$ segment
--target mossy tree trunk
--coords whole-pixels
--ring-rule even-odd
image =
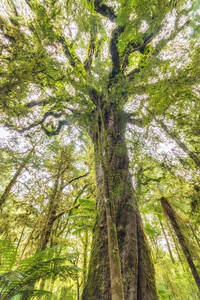
[[[182,250],[186,258],[192,274],[199,290],[200,292],[200,277],[197,271],[197,269],[194,263],[190,250],[188,246],[185,238],[183,233],[177,220],[178,219],[176,214],[172,207],[166,198],[162,197],[161,200],[161,204],[166,215],[169,219],[172,226],[176,235]]]
[[[125,140],[125,135],[126,121],[123,113],[110,105],[109,108],[97,111],[94,118],[95,122],[94,129],[89,132],[94,144],[96,169],[97,193],[97,217],[94,231],[90,263],[87,282],[82,295],[82,300],[95,300],[99,299],[106,300],[120,299],[121,294],[121,299],[132,300],[154,300],[158,299],[155,286],[154,271],[149,251],[142,227],[141,218],[139,214],[132,184],[132,180],[129,171],[129,166],[128,155]],[[114,287],[113,285],[116,275],[118,283]],[[115,278],[113,278],[113,267],[116,269]],[[110,233],[115,236],[110,237]],[[115,299],[113,295],[117,295]]]
[[[84,234],[83,249],[83,285],[84,287],[87,279],[88,260],[88,248],[89,240],[88,229],[86,229]]]

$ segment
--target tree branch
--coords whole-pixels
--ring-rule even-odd
[[[44,125],[42,125],[42,128],[47,136],[52,136],[57,135],[59,134],[61,130],[64,126],[69,124],[67,120],[59,120],[57,128],[54,130],[48,130],[47,127],[46,129]]]
[[[95,37],[93,29],[92,29],[90,33],[91,35],[89,48],[88,52],[88,56],[84,63],[84,67],[86,71],[90,73],[92,62],[95,50]]]
[[[80,179],[88,176],[89,174],[89,172],[88,172],[84,174],[74,178],[67,182],[67,184],[63,185],[62,190],[67,186],[73,182]]]
[[[84,174],[74,178],[67,183],[70,184],[75,181],[88,176],[89,174],[89,172],[88,172]]]
[[[125,116],[127,120],[128,123],[139,127],[144,127],[142,121],[142,119],[137,119],[133,118],[137,115],[133,113],[126,113]]]
[[[47,118],[47,117],[52,116],[57,119],[63,115],[63,112],[56,113],[51,111],[49,111],[45,113],[42,119],[24,128],[20,129],[14,128],[15,127],[9,124],[5,124],[4,126],[11,129],[15,129],[17,132],[22,133],[43,124],[44,122]],[[43,129],[47,131],[47,129],[43,128]],[[63,121],[59,121],[59,123],[61,122]]]
[[[131,42],[127,45],[127,47],[124,52],[124,58],[122,66],[122,70],[124,70],[128,64],[128,59],[131,53],[138,51],[142,53],[144,52],[145,48],[153,39],[158,33],[161,29],[161,25],[160,25],[155,32],[147,36],[144,40],[143,44],[137,44],[137,45]],[[186,21],[182,26],[178,27],[178,24],[180,19],[178,17],[175,24],[175,30],[171,33],[169,37],[163,40],[163,39],[158,43],[151,54],[150,59],[154,56],[159,54],[167,44],[167,43],[175,38],[186,26],[190,24],[191,20]],[[134,79],[134,75],[139,72],[140,72],[142,68],[145,68],[142,66],[130,72],[126,77],[130,80]]]
[[[125,27],[123,26],[119,26],[113,30],[110,45],[110,52],[112,60],[112,70],[109,76],[109,87],[112,79],[118,74],[119,74],[120,70],[120,59],[118,49],[117,47],[118,39],[121,33],[124,31]]]
[[[122,70],[124,70],[128,65],[128,61],[130,54],[132,54],[134,52],[139,51],[140,53],[144,53],[145,49],[145,48],[153,39],[156,35],[160,29],[162,27],[159,27],[156,31],[156,32],[150,34],[143,39],[143,43],[136,44],[132,41],[129,42],[123,54]]]
[[[95,0],[94,3],[95,7],[95,11],[107,18],[112,22],[114,22],[116,18],[116,16],[113,9],[110,7],[104,4],[101,4],[102,0]],[[89,2],[93,2],[90,0],[89,0]]]
[[[60,213],[54,217],[53,221],[54,221],[62,216],[66,213],[72,213],[70,212],[74,211],[72,210],[77,208],[81,205],[79,204],[76,205],[67,210]]]
[[[67,44],[66,40],[62,37],[61,38],[60,36],[59,41],[63,46],[64,52],[66,56],[69,60],[71,66],[74,67],[76,66],[76,59],[73,54],[72,54],[68,45]]]

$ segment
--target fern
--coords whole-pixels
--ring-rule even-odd
[[[4,273],[0,275],[0,300],[6,300],[13,299],[13,297],[28,291],[30,295],[39,297],[45,295],[50,293],[46,291],[38,290],[34,289],[35,282],[42,278],[42,279],[53,278],[61,277],[66,279],[67,277],[74,278],[79,270],[78,268],[74,266],[73,262],[76,258],[76,254],[66,254],[62,257],[58,257],[58,247],[55,247],[39,252],[32,256],[21,261],[18,267],[14,270]]]
[[[11,270],[15,262],[16,258],[16,249],[10,240],[0,240],[0,274],[3,273],[7,272]]]

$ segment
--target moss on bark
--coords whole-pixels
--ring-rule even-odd
[[[108,234],[106,218],[106,207],[104,199],[108,192],[104,190],[109,188],[109,197],[112,207],[111,213],[116,228],[119,251],[124,294],[125,300],[157,300],[158,298],[155,286],[154,271],[149,251],[142,227],[142,224],[133,190],[131,177],[129,171],[129,163],[125,139],[125,129],[126,125],[123,119],[123,114],[110,109],[96,117],[96,128],[93,132],[92,136],[94,144],[95,152],[97,191],[97,219],[94,231],[91,256],[89,268],[88,279],[82,295],[82,300],[112,300],[112,295],[110,277],[109,250],[108,245]],[[105,186],[105,172],[107,177],[107,181],[108,187]],[[106,155],[106,165],[104,159],[104,155]]]

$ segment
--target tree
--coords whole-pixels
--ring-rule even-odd
[[[198,45],[195,44],[191,59],[181,66],[177,65],[173,68],[170,64],[175,60],[172,55],[169,62],[162,59],[163,52],[168,46],[172,50],[180,33],[192,26],[194,35],[190,34],[190,47],[198,34],[196,19],[198,8],[198,0],[189,5],[183,1],[116,1],[110,7],[108,1],[48,1],[26,0],[19,6],[12,2],[5,1],[7,8],[7,15],[1,17],[1,25],[3,43],[1,60],[6,74],[1,85],[2,102],[1,107],[7,127],[16,128],[21,132],[31,131],[40,126],[48,136],[57,135],[64,125],[78,126],[83,132],[87,132],[94,144],[97,190],[97,212],[88,277],[82,296],[83,300],[103,299],[108,300],[128,299],[133,300],[145,299],[150,300],[158,298],[155,286],[154,271],[135,196],[129,171],[129,161],[125,137],[127,124],[148,125],[157,116],[162,119],[166,111],[178,102],[185,101],[185,94],[197,102],[198,97],[192,92],[191,84],[199,74],[199,67],[195,67],[199,57]],[[125,108],[128,102],[135,97],[135,102],[140,95],[142,100],[139,109],[135,108],[128,114]],[[166,35],[167,25],[172,17],[174,26],[170,28],[170,33]],[[38,99],[30,101],[32,94],[38,94]],[[22,121],[18,118],[23,114],[27,115]],[[188,46],[183,51],[188,52]],[[150,114],[146,108],[150,109]]]
[[[165,197],[161,198],[161,204],[165,213],[169,219],[175,232],[183,251],[187,260],[189,266],[191,270],[193,276],[195,280],[199,290],[200,292],[200,277],[198,273],[192,258],[190,251],[188,247],[184,236],[177,221],[177,218],[175,213],[169,202],[164,198]]]
[[[190,234],[194,232],[192,223],[198,222],[191,214],[191,206],[190,201],[194,198],[193,194],[196,186],[194,184],[195,177],[193,175],[188,181],[187,174],[187,170],[183,170],[183,165],[175,161],[174,165],[167,162],[159,161],[153,157],[142,154],[140,146],[138,146],[139,151],[135,153],[132,159],[137,161],[136,173],[137,183],[136,193],[145,223],[145,229],[152,246],[157,278],[157,285],[159,289],[159,295],[165,299],[167,298],[167,294],[174,299],[181,299],[185,293],[189,296],[188,288],[192,288],[193,292],[191,293],[192,297],[198,299],[199,295],[198,291],[199,287],[199,259],[198,255],[199,249],[198,240],[196,234],[198,230],[199,224],[196,224],[195,235]],[[180,266],[184,274],[184,279],[192,274],[194,279],[190,281],[189,287],[182,288],[181,298],[177,288],[183,284],[167,274],[174,273],[180,276]],[[170,287],[170,294],[163,289],[163,281]],[[165,265],[167,272],[162,273],[160,267],[165,269]],[[161,258],[161,266],[158,265]],[[161,276],[165,277],[160,281]],[[163,217],[167,215],[167,220]],[[167,199],[174,205],[172,206]],[[162,236],[159,232],[163,232]]]
[[[11,179],[0,198],[0,207],[2,207],[6,200],[8,196],[16,182],[18,178],[21,174],[21,173],[28,163],[30,159],[33,152],[33,149],[32,149],[20,164],[18,168]]]
[[[0,244],[2,244],[1,251],[1,269],[0,267],[1,279],[0,288],[2,297],[10,297],[21,293],[20,299],[26,299],[34,295],[38,297],[55,297],[52,293],[52,284],[57,280],[57,288],[56,296],[59,297],[58,285],[62,283],[62,287],[68,287],[66,292],[68,296],[69,290],[71,290],[71,297],[75,296],[74,289],[70,287],[70,282],[74,282],[76,277],[82,278],[82,271],[78,269],[82,264],[82,256],[80,245],[71,247],[74,237],[73,231],[80,230],[80,225],[75,224],[74,219],[78,220],[80,216],[80,211],[83,207],[87,208],[91,196],[89,191],[93,183],[88,182],[88,172],[83,173],[85,170],[84,159],[75,155],[73,144],[61,145],[56,138],[50,141],[45,138],[40,140],[41,144],[36,146],[34,160],[32,159],[32,166],[22,171],[22,176],[18,181],[17,185],[21,185],[12,190],[12,195],[3,207],[1,217],[1,227]],[[77,271],[72,273],[70,277],[66,276],[65,269],[66,264],[64,258],[68,257],[73,269]],[[52,256],[47,262],[44,254],[50,252]],[[77,218],[69,219],[76,209]],[[54,269],[57,273],[61,262],[59,276],[55,276]],[[90,218],[91,210],[85,223],[85,228]],[[81,159],[83,166],[77,166],[77,162]],[[23,172],[28,173],[27,177],[23,179]],[[79,256],[80,262],[78,268],[76,263]],[[25,264],[25,269],[21,270],[22,264]],[[81,199],[83,192],[86,199]],[[90,240],[91,232],[88,238],[90,245]],[[37,251],[42,248],[46,251]],[[85,217],[83,209],[82,218]],[[90,230],[91,224],[86,228]],[[32,262],[37,264],[32,267]],[[6,245],[9,246],[7,250]],[[42,278],[41,282],[38,281]]]

